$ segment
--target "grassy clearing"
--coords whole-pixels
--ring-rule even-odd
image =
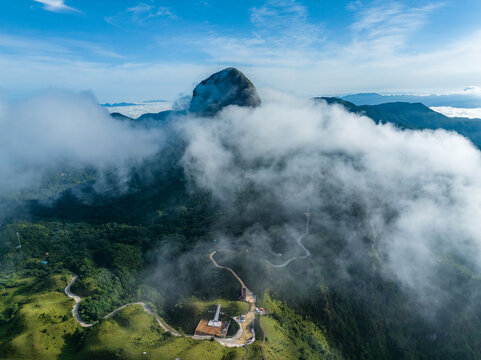
[[[103,321],[97,326],[90,330],[84,341],[86,345],[78,354],[79,359],[87,358],[92,360],[99,359],[173,359],[177,357],[184,360],[193,359],[241,359],[245,352],[244,348],[238,349],[232,349],[226,348],[215,342],[207,340],[201,341],[185,338],[174,337],[164,332],[162,328],[155,322],[153,318],[144,311],[141,306],[131,306],[126,308],[109,320]],[[142,352],[146,352],[147,356],[142,356]]]
[[[66,283],[64,275],[55,275],[38,282],[31,278],[20,278],[12,279],[8,285],[1,290],[0,311],[3,319],[0,325],[0,358],[17,359],[55,359],[61,354],[70,337],[76,330],[77,324],[71,315],[72,300],[59,291]]]
[[[223,299],[219,299],[208,301],[202,301],[195,298],[189,298],[178,303],[166,312],[166,321],[178,330],[187,334],[193,334],[198,323],[201,318],[213,318],[217,305],[221,303],[221,311],[220,320],[226,321],[231,319],[232,317],[247,313],[249,307],[247,303],[239,301],[232,301]]]
[[[262,317],[262,326],[266,336],[266,341],[264,348],[266,356],[269,360],[300,359],[340,359],[334,350],[331,349],[323,331],[311,322],[298,315],[283,303],[270,297],[268,293],[265,293],[264,300],[264,307],[269,310],[269,316]]]
[[[173,337],[164,331],[150,315],[145,312],[141,306],[133,305],[122,310],[111,319],[102,321],[96,326],[86,329],[81,329],[70,313],[74,302],[62,292],[68,281],[67,274],[59,274],[42,279],[14,277],[0,279],[0,313],[2,317],[0,323],[0,359],[92,359],[173,359],[177,357],[183,359],[241,360],[245,353],[245,348],[231,349],[209,340],[200,341],[182,337]],[[227,300],[199,301],[191,298],[187,303],[199,314],[212,315],[209,311],[219,303],[223,306],[224,316],[230,316],[232,312],[247,311],[247,304]],[[256,352],[251,351],[248,358],[256,358],[251,356]],[[142,357],[144,350],[148,354]]]

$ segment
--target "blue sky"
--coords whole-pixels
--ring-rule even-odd
[[[1,0],[0,8],[0,92],[3,97],[19,97],[46,88],[63,88],[77,91],[91,90],[100,101],[135,101],[151,99],[174,99],[181,93],[189,93],[195,83],[211,73],[227,66],[236,66],[247,74],[258,87],[270,87],[304,96],[376,91],[386,93],[446,93],[459,91],[466,87],[481,85],[481,0],[448,1],[343,1],[247,0],[243,1],[193,0],[96,1],[86,0]]]

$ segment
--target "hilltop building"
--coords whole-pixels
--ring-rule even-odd
[[[255,293],[251,292],[250,290],[243,286],[241,289],[240,295],[238,299],[239,301],[252,302],[256,303],[256,297]]]
[[[210,336],[225,337],[227,333],[230,323],[230,321],[225,322],[219,320],[221,307],[220,303],[217,307],[214,319],[210,320],[206,319],[201,319],[198,324],[195,331],[194,335],[203,336]]]

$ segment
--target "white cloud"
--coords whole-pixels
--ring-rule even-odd
[[[157,98],[172,100],[180,93],[192,90],[194,85],[212,72],[212,66],[184,63],[127,63],[113,64],[101,62],[88,61],[75,58],[55,55],[41,56],[5,55],[0,57],[0,75],[3,81],[0,85],[0,94],[10,97],[22,96],[36,89],[55,88],[63,88],[77,91],[92,90],[101,102],[118,102],[127,100],[136,101]]]
[[[75,8],[68,6],[65,4],[65,0],[32,0],[39,3],[40,3],[44,5],[45,10],[53,12],[66,12],[70,11],[79,12],[79,10]]]
[[[353,13],[354,21],[346,28],[350,35],[336,40],[325,24],[315,23],[309,16],[308,8],[295,0],[268,1],[251,9],[251,29],[237,36],[206,24],[172,36],[153,35],[154,39],[149,46],[149,54],[169,50],[169,57],[176,58],[175,50],[182,44],[182,60],[171,63],[154,56],[135,63],[121,63],[121,54],[103,44],[92,44],[91,48],[53,38],[47,39],[19,39],[24,49],[14,55],[4,52],[2,61],[5,66],[0,71],[5,89],[15,88],[24,83],[30,68],[38,69],[31,86],[25,85],[26,89],[40,85],[82,88],[91,88],[106,101],[131,99],[141,92],[140,99],[160,97],[170,99],[179,92],[189,92],[194,85],[192,81],[226,66],[236,66],[252,77],[257,86],[273,87],[305,96],[373,91],[379,92],[426,93],[445,93],[464,88],[468,85],[481,85],[472,80],[481,78],[479,63],[481,56],[481,29],[437,46],[433,45],[412,51],[409,44],[429,23],[431,18],[444,3],[432,3],[410,7],[401,1],[377,2],[369,6],[358,1],[349,7]],[[140,3],[110,20],[114,24],[132,24],[133,17],[138,16],[138,25],[144,19],[154,20],[153,16],[169,16],[165,9],[146,3]],[[10,38],[7,43],[3,35],[5,49],[19,49],[15,39]],[[158,82],[165,79],[172,81],[170,95],[163,91],[170,86]],[[198,69],[199,73],[181,73],[183,68]],[[58,70],[66,75],[61,78],[57,76]],[[109,87],[113,98],[106,97]],[[127,74],[122,70],[128,67],[132,71]],[[118,76],[130,79],[129,83]],[[147,95],[147,88],[154,92]],[[165,75],[156,72],[165,71]]]
[[[313,226],[320,231],[311,238],[311,245],[319,249],[330,246],[327,238],[335,234],[337,248],[333,253],[339,265],[349,266],[350,262],[358,260],[371,268],[375,265],[383,275],[395,279],[418,295],[431,310],[449,294],[442,287],[443,279],[437,275],[440,259],[460,258],[475,272],[481,269],[481,231],[478,220],[481,216],[481,153],[466,139],[455,133],[444,131],[402,131],[390,125],[376,125],[372,120],[349,113],[339,106],[318,105],[275,92],[264,96],[262,106],[255,109],[228,107],[213,119],[186,119],[178,123],[187,138],[187,148],[182,164],[195,183],[211,192],[232,218],[252,216],[258,227],[267,225],[260,214],[286,219],[285,224],[294,227],[301,221],[299,215],[310,209]],[[265,242],[253,242],[261,254],[270,254]],[[372,263],[373,248],[379,258],[379,264]],[[249,234],[232,240],[236,244]],[[346,251],[338,251],[345,243]]]
[[[230,64],[240,64],[251,67],[283,67],[298,68],[312,65],[318,56],[325,41],[325,29],[323,24],[312,22],[309,18],[308,8],[294,0],[269,0],[259,7],[250,8],[250,19],[252,26],[252,30],[239,37],[222,34],[214,30],[203,31],[198,34],[174,38],[171,43],[177,43],[181,42],[192,48],[209,56],[212,63]],[[165,38],[160,41],[165,43]]]
[[[427,23],[430,14],[435,10],[443,6],[443,3],[431,4],[419,7],[407,7],[404,3],[397,1],[383,2],[381,6],[367,7],[359,7],[355,13],[356,21],[350,26],[357,38],[372,40],[373,39],[388,39],[400,37],[403,41],[411,34]]]
[[[477,86],[470,86],[466,88],[463,91],[464,94],[468,94],[472,95],[481,96],[481,87]]]
[[[397,1],[388,1],[380,5],[364,7],[360,4],[355,11],[355,20],[351,25],[352,35],[353,41],[349,44],[345,44],[343,50],[344,54],[351,57],[355,57],[357,62],[373,61],[374,59],[384,61],[392,61],[391,57],[395,57],[408,47],[410,39],[429,22],[430,16],[437,9],[445,5],[442,3],[430,4],[417,7],[409,7],[405,3]]]
[[[295,48],[311,45],[321,39],[323,27],[319,24],[309,22],[308,9],[303,5],[294,0],[271,0],[266,2],[263,6],[251,8],[250,20],[255,29],[254,34],[259,37],[268,40],[271,46],[286,45],[286,43]]]
[[[334,63],[348,60],[352,61],[351,67],[366,62],[391,61],[407,44],[409,39],[427,23],[431,14],[444,4],[440,3],[411,8],[400,2],[388,2],[378,6],[364,6],[359,1],[347,7],[355,12],[355,21],[350,25],[351,32],[350,41],[345,43],[337,43],[330,40],[324,24],[314,23],[309,18],[308,9],[294,0],[269,0],[263,6],[251,8],[252,33],[241,37],[232,37],[222,36],[215,32],[206,34],[210,45],[205,50],[214,61],[227,62],[236,62],[253,66],[284,66],[292,68],[313,67],[323,62],[327,63],[332,58]],[[199,38],[196,42],[204,44],[203,39]]]
[[[143,22],[149,19],[160,17],[168,17],[172,19],[176,19],[176,15],[172,13],[170,9],[166,7],[149,5],[144,3],[141,3],[136,6],[128,9],[127,10],[128,13],[132,13],[134,20],[139,22]]]
[[[117,112],[129,117],[133,118],[137,118],[143,114],[148,113],[157,113],[162,111],[171,110],[172,108],[172,102],[155,102],[151,103],[142,103],[134,105],[128,106],[119,106],[105,107],[111,113]]]
[[[0,175],[0,196],[13,195],[19,190],[35,185],[47,171],[56,170],[59,165],[68,164],[69,167],[76,169],[88,166],[96,168],[100,171],[115,170],[119,174],[125,174],[129,167],[156,153],[163,143],[162,134],[155,129],[146,129],[132,128],[130,124],[114,120],[105,109],[98,105],[91,94],[77,94],[69,92],[51,91],[38,94],[29,98],[14,102],[0,102],[0,167],[2,171]]]
[[[52,40],[54,39],[35,39],[27,37],[5,34],[0,34],[0,49],[5,53],[19,52],[23,52],[27,54],[38,53],[40,52],[44,54],[56,54],[61,55],[72,54],[71,50],[64,46],[60,45],[58,39]]]
[[[362,8],[363,5],[362,2],[363,1],[357,0],[349,2],[346,6],[346,9],[350,11],[356,11]]]
[[[459,108],[444,106],[441,106],[437,107],[431,107],[431,109],[435,111],[445,115],[449,117],[459,117],[477,119],[481,119],[481,108]]]
[[[52,37],[32,38],[23,36],[4,34],[0,34],[0,51],[6,56],[9,54],[15,54],[18,56],[24,56],[25,58],[38,56],[39,57],[47,57],[51,56],[59,59],[65,59],[78,60],[81,55],[87,55],[113,59],[112,58],[118,59],[124,57],[113,50],[109,45],[99,44],[94,42],[58,37]]]
[[[262,6],[251,9],[252,33],[247,33],[239,37],[222,35],[215,31],[206,31],[202,34],[177,38],[176,43],[182,42],[208,55],[213,64],[237,65],[246,68],[260,80],[260,85],[279,88],[303,95],[330,94],[366,91],[436,92],[463,88],[472,81],[458,75],[459,66],[446,65],[442,72],[434,73],[430,68],[450,61],[457,53],[462,43],[472,44],[473,36],[469,34],[466,39],[459,39],[451,44],[443,44],[443,54],[438,49],[410,52],[410,42],[429,21],[434,12],[446,4],[439,2],[409,8],[404,2],[395,1],[367,6],[360,2],[352,3],[349,9],[354,12],[354,21],[349,27],[351,36],[343,42],[333,40],[324,24],[313,23],[309,18],[308,9],[295,1],[268,1]],[[476,47],[466,47],[472,54],[464,54],[461,62],[469,63],[470,76],[481,72],[472,68],[480,57]]]
[[[124,11],[115,15],[104,17],[105,21],[110,24],[116,26],[122,26],[126,22],[132,22],[138,25],[143,25],[151,20],[161,18],[173,20],[178,19],[177,15],[172,12],[169,7],[157,6],[144,3],[140,3],[135,6],[128,8]]]

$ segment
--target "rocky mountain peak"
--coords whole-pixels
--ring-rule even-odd
[[[252,82],[241,72],[237,68],[230,67],[214,74],[201,82],[195,87],[189,109],[190,112],[203,116],[213,116],[223,108],[229,105],[256,107],[261,104],[261,100]]]

